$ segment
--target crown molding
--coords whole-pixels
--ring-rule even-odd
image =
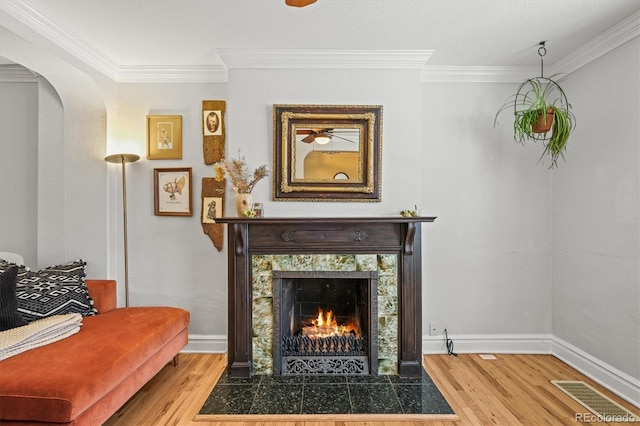
[[[550,74],[569,74],[581,68],[589,63],[633,39],[640,36],[640,10],[577,49],[565,57],[552,64],[550,68]]]
[[[420,82],[441,82],[508,83],[520,82],[536,73],[534,67],[466,66],[426,66],[435,50],[265,50],[221,49],[217,51],[225,66],[171,66],[167,65],[151,66],[121,66],[47,15],[31,1],[24,0],[20,2],[2,1],[2,9],[18,20],[77,58],[117,82],[151,82],[156,83],[187,82],[205,82],[224,83],[228,81],[227,69],[420,69]],[[627,42],[640,35],[640,11],[632,15],[548,67],[550,74],[569,74]]]
[[[421,69],[433,54],[435,50],[258,50],[236,49],[218,49],[217,52],[228,69]]]
[[[521,67],[471,66],[425,66],[421,72],[421,82],[436,83],[466,82],[473,83],[519,83],[528,78],[537,71],[538,67]]]
[[[547,67],[548,75],[561,74],[565,78],[569,74],[577,70],[640,35],[640,12],[636,12],[560,60]],[[498,67],[440,66],[425,66],[421,73],[421,82],[437,82],[502,83],[520,83],[533,75],[537,75],[538,67]]]
[[[199,83],[203,82],[216,83],[226,83],[228,80],[228,73],[226,68],[221,66],[167,66],[141,66],[123,67],[119,69],[115,80],[120,83]]]
[[[39,81],[40,75],[18,64],[5,64],[0,66],[0,83],[35,83]]]
[[[2,9],[19,21],[82,61],[116,81],[119,66],[104,54],[72,32],[50,17],[34,4],[28,0],[24,0],[20,2],[2,2]]]

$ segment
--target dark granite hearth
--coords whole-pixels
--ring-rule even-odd
[[[222,375],[201,409],[199,415],[296,414],[455,414],[424,369],[420,377],[402,377],[397,375],[381,376],[346,376],[332,375],[296,376],[276,376],[258,375],[246,378],[231,377],[228,368]]]

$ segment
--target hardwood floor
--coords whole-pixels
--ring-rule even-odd
[[[108,426],[121,425],[180,425],[203,426],[233,425],[241,426],[366,426],[425,425],[438,426],[473,425],[578,425],[575,415],[588,411],[549,382],[554,379],[584,381],[640,417],[640,411],[551,355],[496,355],[496,360],[485,360],[474,354],[462,354],[457,357],[445,355],[428,355],[424,357],[425,368],[458,416],[457,420],[419,420],[410,416],[379,417],[363,416],[320,417],[264,416],[257,418],[249,416],[208,420],[195,418],[225,366],[225,356],[217,354],[181,354],[179,366],[168,365],[104,424]]]

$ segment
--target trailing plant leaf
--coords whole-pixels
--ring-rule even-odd
[[[564,158],[564,152],[565,152],[569,136],[573,129],[574,128],[575,118],[570,110],[565,110],[552,106],[554,110],[554,121],[552,127],[552,135],[546,144],[541,159],[546,155],[551,156],[551,163],[550,168],[557,167],[557,162],[560,157]]]

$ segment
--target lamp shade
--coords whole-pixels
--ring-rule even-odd
[[[138,161],[140,158],[140,156],[136,154],[131,154],[124,153],[120,154],[114,154],[106,156],[104,160],[107,162],[114,163],[129,163]]]

